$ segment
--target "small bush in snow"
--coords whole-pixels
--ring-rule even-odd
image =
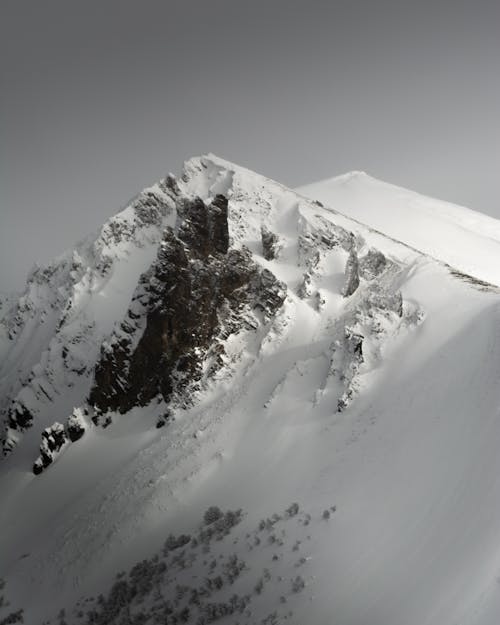
[[[223,515],[222,511],[219,507],[215,506],[210,506],[205,512],[203,518],[205,524],[208,525],[220,519]]]
[[[301,575],[297,575],[292,581],[292,592],[295,593],[300,593],[305,587],[305,582]]]
[[[282,520],[281,516],[275,513],[274,513],[271,518],[264,519],[260,521],[258,527],[258,531],[261,531],[265,529],[270,532],[278,522]]]
[[[183,534],[179,536],[172,535],[174,534],[169,534],[164,544],[163,550],[163,554],[167,555],[169,552],[184,546],[192,541],[191,536]]]
[[[200,531],[199,540],[207,545],[214,537],[217,540],[221,540],[230,533],[233,527],[237,525],[241,521],[242,515],[242,509],[234,511],[229,510],[225,513],[220,512],[220,516],[216,520],[212,521],[204,528]],[[208,518],[212,518],[212,515],[218,515],[218,512],[212,511]],[[211,509],[210,507],[205,514],[206,515]],[[217,510],[219,508],[213,507]]]
[[[259,595],[262,593],[264,586],[264,580],[261,578],[259,578],[259,579],[255,585],[254,590],[257,595]]]
[[[279,621],[278,620],[278,615],[276,611],[261,620],[261,625],[278,625]]]
[[[233,584],[235,580],[239,577],[241,573],[246,567],[245,562],[239,559],[236,554],[230,555],[227,561],[224,565],[224,572],[227,579],[230,584]]]

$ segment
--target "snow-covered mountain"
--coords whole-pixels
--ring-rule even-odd
[[[32,272],[22,297],[0,301],[0,404],[4,458],[0,463],[0,577],[6,581],[0,593],[0,624],[23,620],[27,624],[283,623],[321,625],[497,625],[500,612],[500,397],[499,222],[475,212],[424,197],[356,172],[294,190],[211,155],[189,159],[179,177],[170,176],[143,192],[96,233],[53,262]]]

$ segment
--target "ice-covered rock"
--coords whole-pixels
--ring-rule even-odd
[[[66,424],[66,431],[69,438],[71,442],[75,442],[81,438],[84,434],[87,427],[86,422],[84,416],[84,412],[82,408],[76,408],[70,417],[68,417]]]
[[[67,435],[64,427],[61,423],[55,422],[54,424],[42,432],[42,441],[40,447],[40,455],[35,462],[33,466],[33,474],[38,475],[45,469],[53,462],[55,458],[68,441]]]

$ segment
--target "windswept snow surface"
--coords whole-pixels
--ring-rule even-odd
[[[5,578],[12,608],[25,608],[25,624],[37,625],[66,607],[69,624],[76,599],[108,590],[116,572],[159,550],[168,532],[192,532],[207,507],[243,508],[245,529],[296,502],[312,515],[306,526],[289,520],[285,544],[250,551],[241,541],[231,548],[248,563],[247,578],[258,582],[264,568],[271,570],[270,592],[257,599],[251,615],[223,617],[220,623],[257,623],[276,610],[278,623],[326,625],[499,625],[500,601],[500,296],[496,288],[473,283],[450,270],[443,262],[484,281],[500,284],[499,254],[499,222],[355,174],[300,190],[326,204],[324,208],[265,178],[210,155],[188,161],[179,184],[184,194],[209,198],[224,192],[230,199],[230,232],[234,245],[246,244],[258,262],[288,284],[288,296],[280,316],[252,337],[234,337],[227,350],[234,360],[225,373],[200,395],[193,407],[177,411],[175,421],[158,431],[153,424],[165,406],[154,404],[117,417],[109,428],[91,427],[81,440],[69,446],[44,474],[34,477],[25,440],[0,466],[0,577]],[[391,262],[386,273],[374,282],[363,281],[351,298],[341,297],[347,253],[342,247],[322,251],[320,239],[313,239],[312,249],[299,245],[300,235],[339,228],[353,232],[359,257],[375,247]],[[364,332],[364,361],[358,368],[348,360],[342,378],[335,374],[343,325]],[[401,289],[404,314],[363,314],[380,281],[385,289]],[[263,223],[280,237],[280,253],[273,261],[263,259],[259,231]],[[337,399],[352,375],[354,393],[345,410],[337,412]],[[290,591],[290,582],[300,572],[306,585],[299,595]],[[302,540],[300,571],[291,544]],[[327,521],[322,519],[324,509],[336,508]],[[114,301],[112,277],[105,291]],[[92,314],[99,317],[98,304],[92,304]]]
[[[380,181],[362,172],[351,172],[343,175],[303,186],[297,189],[299,193],[319,201],[379,231],[478,279],[500,286],[500,268],[497,260],[500,256],[500,222],[496,219],[469,209],[427,197],[406,189]]]

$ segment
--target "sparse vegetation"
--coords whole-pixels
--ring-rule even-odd
[[[17,623],[24,623],[24,609],[17,609],[19,610],[12,611],[2,617],[0,614],[0,625],[13,625]],[[2,610],[9,607],[10,603],[9,602],[4,595],[4,591],[6,587],[6,583],[5,580],[0,578],[0,610]]]
[[[287,508],[286,513],[289,518],[291,518],[297,515],[299,511],[299,504],[295,502],[294,502]]]
[[[290,568],[306,566],[308,558],[301,552],[297,558],[283,557],[285,553],[299,552],[304,539],[304,525],[312,523],[312,516],[299,508],[299,503],[293,502],[282,515],[276,513],[260,521],[256,529],[229,536],[243,519],[242,510],[223,511],[217,506],[210,506],[203,515],[199,529],[191,534],[169,534],[160,553],[136,563],[129,571],[118,573],[109,591],[94,598],[81,599],[72,612],[59,612],[58,620],[50,621],[46,625],[181,625],[186,622],[195,625],[208,625],[230,617],[229,622],[241,625],[274,625],[290,618],[290,612],[275,611],[265,616],[256,613],[251,604],[259,605],[261,595],[268,606],[271,595],[278,609],[285,604],[293,606],[294,596],[302,592],[307,584],[304,575],[284,576],[283,565]],[[241,540],[247,551],[257,550],[251,561],[245,561],[242,552],[232,553],[228,549]],[[254,576],[255,561],[269,564],[260,575]],[[13,618],[23,618],[21,612],[9,615],[10,621],[0,621],[0,625],[22,622]],[[269,553],[269,544],[284,547],[277,553]],[[287,524],[293,528],[294,541],[287,539]],[[325,513],[331,514],[332,507],[317,514],[316,519],[326,518]],[[204,558],[199,556],[211,550],[212,555]],[[264,530],[266,541],[259,537]],[[232,585],[238,592],[230,592]]]
[[[180,548],[186,545],[192,541],[191,535],[182,534],[178,536],[174,536],[173,534],[169,534],[164,544],[163,553],[165,556],[170,552]]]
[[[25,610],[21,609],[14,612],[12,612],[8,615],[0,620],[0,625],[13,625],[17,623],[24,623],[24,611]]]
[[[305,587],[305,582],[302,576],[298,574],[292,581],[292,592],[296,594],[296,593],[300,593]]]

